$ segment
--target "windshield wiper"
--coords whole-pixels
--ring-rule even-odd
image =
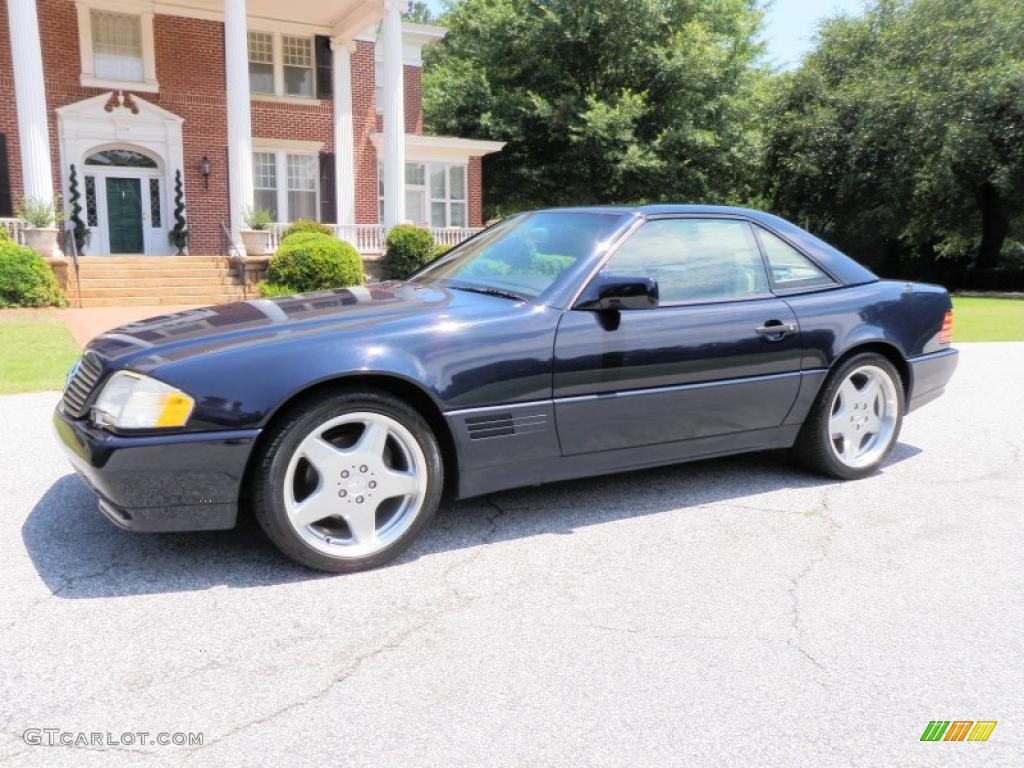
[[[448,287],[459,290],[493,296],[524,302],[528,301],[527,297],[513,292],[495,288],[485,287],[480,287],[450,284]]]

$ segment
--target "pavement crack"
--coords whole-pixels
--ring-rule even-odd
[[[802,639],[804,632],[800,592],[803,582],[817,566],[827,558],[835,538],[842,529],[842,525],[835,518],[829,497],[831,490],[838,486],[830,486],[823,489],[818,500],[818,505],[822,511],[820,517],[826,524],[826,532],[818,546],[816,555],[811,558],[800,571],[790,577],[787,591],[790,601],[790,622],[791,636],[786,642],[822,671],[827,669],[802,646]]]

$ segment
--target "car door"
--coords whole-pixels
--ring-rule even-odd
[[[651,310],[626,310],[613,314],[572,309],[564,312],[556,335],[553,391],[559,438],[563,454],[573,455],[764,430],[766,444],[785,418],[796,397],[800,382],[801,347],[796,318],[786,303],[771,294],[764,262],[749,221],[725,217],[664,217],[647,220],[613,253],[602,272],[657,279],[661,305]]]

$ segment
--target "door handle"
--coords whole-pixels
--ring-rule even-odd
[[[798,326],[794,323],[785,323],[776,319],[766,321],[763,325],[755,328],[756,333],[764,337],[768,341],[777,341],[798,331]]]

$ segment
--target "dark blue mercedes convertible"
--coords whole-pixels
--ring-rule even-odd
[[[518,486],[609,473],[742,452],[788,448],[810,468],[841,479],[859,478],[877,469],[896,441],[904,415],[941,394],[956,366],[950,297],[940,286],[885,281],[815,237],[782,219],[752,210],[694,205],[547,210],[514,216],[480,233],[401,282],[189,310],[121,327],[92,340],[73,370],[55,416],[56,428],[76,469],[97,493],[101,510],[117,525],[142,532],[232,528],[241,506],[248,505],[275,545],[298,562],[326,571],[351,571],[381,565],[405,549],[426,526],[443,496],[468,497]]]

